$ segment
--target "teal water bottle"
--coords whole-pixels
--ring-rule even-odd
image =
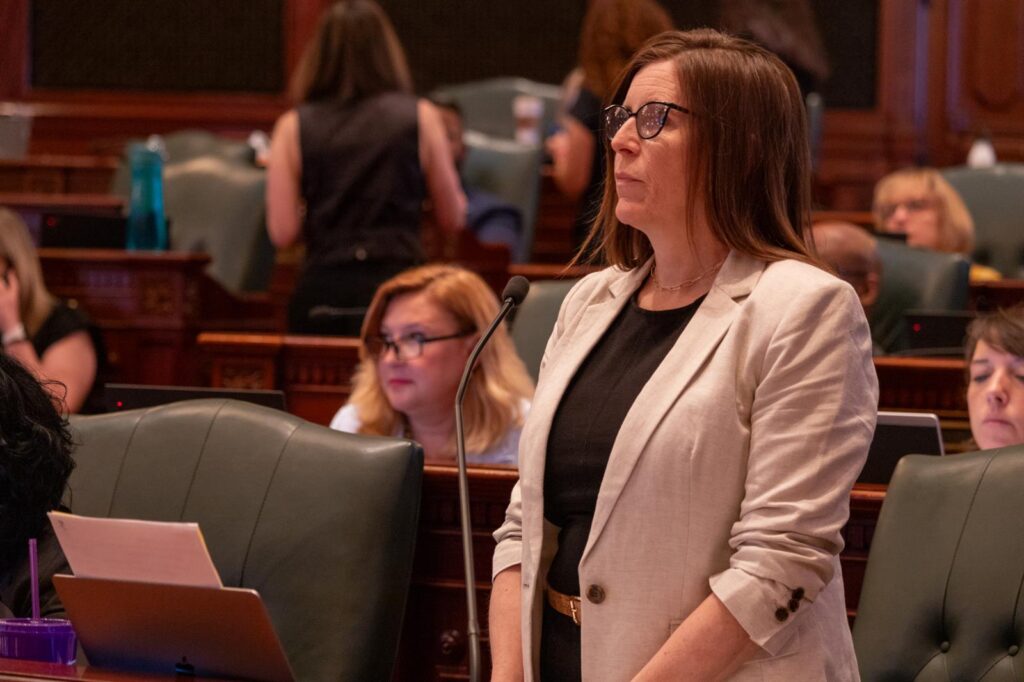
[[[151,136],[146,144],[136,143],[129,147],[129,162],[131,170],[131,192],[126,233],[126,249],[131,250],[166,250],[168,246],[168,232],[164,208],[163,185],[163,143],[159,136]]]

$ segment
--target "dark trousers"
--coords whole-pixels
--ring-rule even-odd
[[[542,630],[540,652],[540,678],[542,682],[573,682],[582,680],[581,665],[581,630],[571,618],[555,611],[544,598]]]
[[[400,272],[414,265],[410,262],[356,261],[329,267],[321,266],[306,268],[299,279],[289,305],[288,318],[288,331],[295,334],[358,337],[366,311],[379,285]]]

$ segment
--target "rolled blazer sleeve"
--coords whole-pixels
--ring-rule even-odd
[[[761,357],[739,371],[751,371],[757,378],[749,408],[750,442],[744,493],[738,521],[733,525],[729,545],[733,551],[728,569],[710,578],[709,586],[756,643],[773,655],[789,640],[785,629],[800,617],[799,605],[811,603],[832,579],[838,553],[844,547],[840,532],[849,515],[849,494],[865,460],[877,417],[878,385],[871,357],[870,334],[860,304],[851,288],[837,281],[821,289],[802,292],[786,305]]]

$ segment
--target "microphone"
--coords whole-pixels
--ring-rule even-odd
[[[468,624],[467,629],[470,676],[470,682],[479,682],[480,668],[480,636],[477,609],[471,528],[462,407],[465,392],[477,359],[484,347],[498,327],[516,305],[520,305],[528,293],[530,282],[522,276],[513,276],[502,292],[502,305],[497,315],[475,346],[468,359],[457,392],[455,405],[456,437],[461,529],[466,581],[466,593]]]

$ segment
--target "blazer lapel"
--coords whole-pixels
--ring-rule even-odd
[[[535,502],[524,506],[524,513],[534,512],[538,529],[543,523],[543,485],[549,435],[555,413],[569,384],[581,365],[619,313],[633,292],[643,281],[649,269],[649,264],[630,271],[612,282],[586,306],[578,322],[569,319],[566,324],[575,325],[563,331],[570,343],[565,343],[546,371],[544,381],[539,383],[531,405],[529,422],[533,428],[524,431],[520,445],[520,453],[540,453],[540,457],[520,458],[520,478],[523,497]],[[540,555],[541,534],[532,534],[528,537],[536,556]]]
[[[600,488],[594,516],[586,547],[580,561],[585,561],[600,536],[623,489],[655,429],[716,348],[731,324],[739,308],[738,300],[748,296],[765,268],[764,263],[732,251],[703,302],[673,347],[642,390],[627,414],[612,449]]]

